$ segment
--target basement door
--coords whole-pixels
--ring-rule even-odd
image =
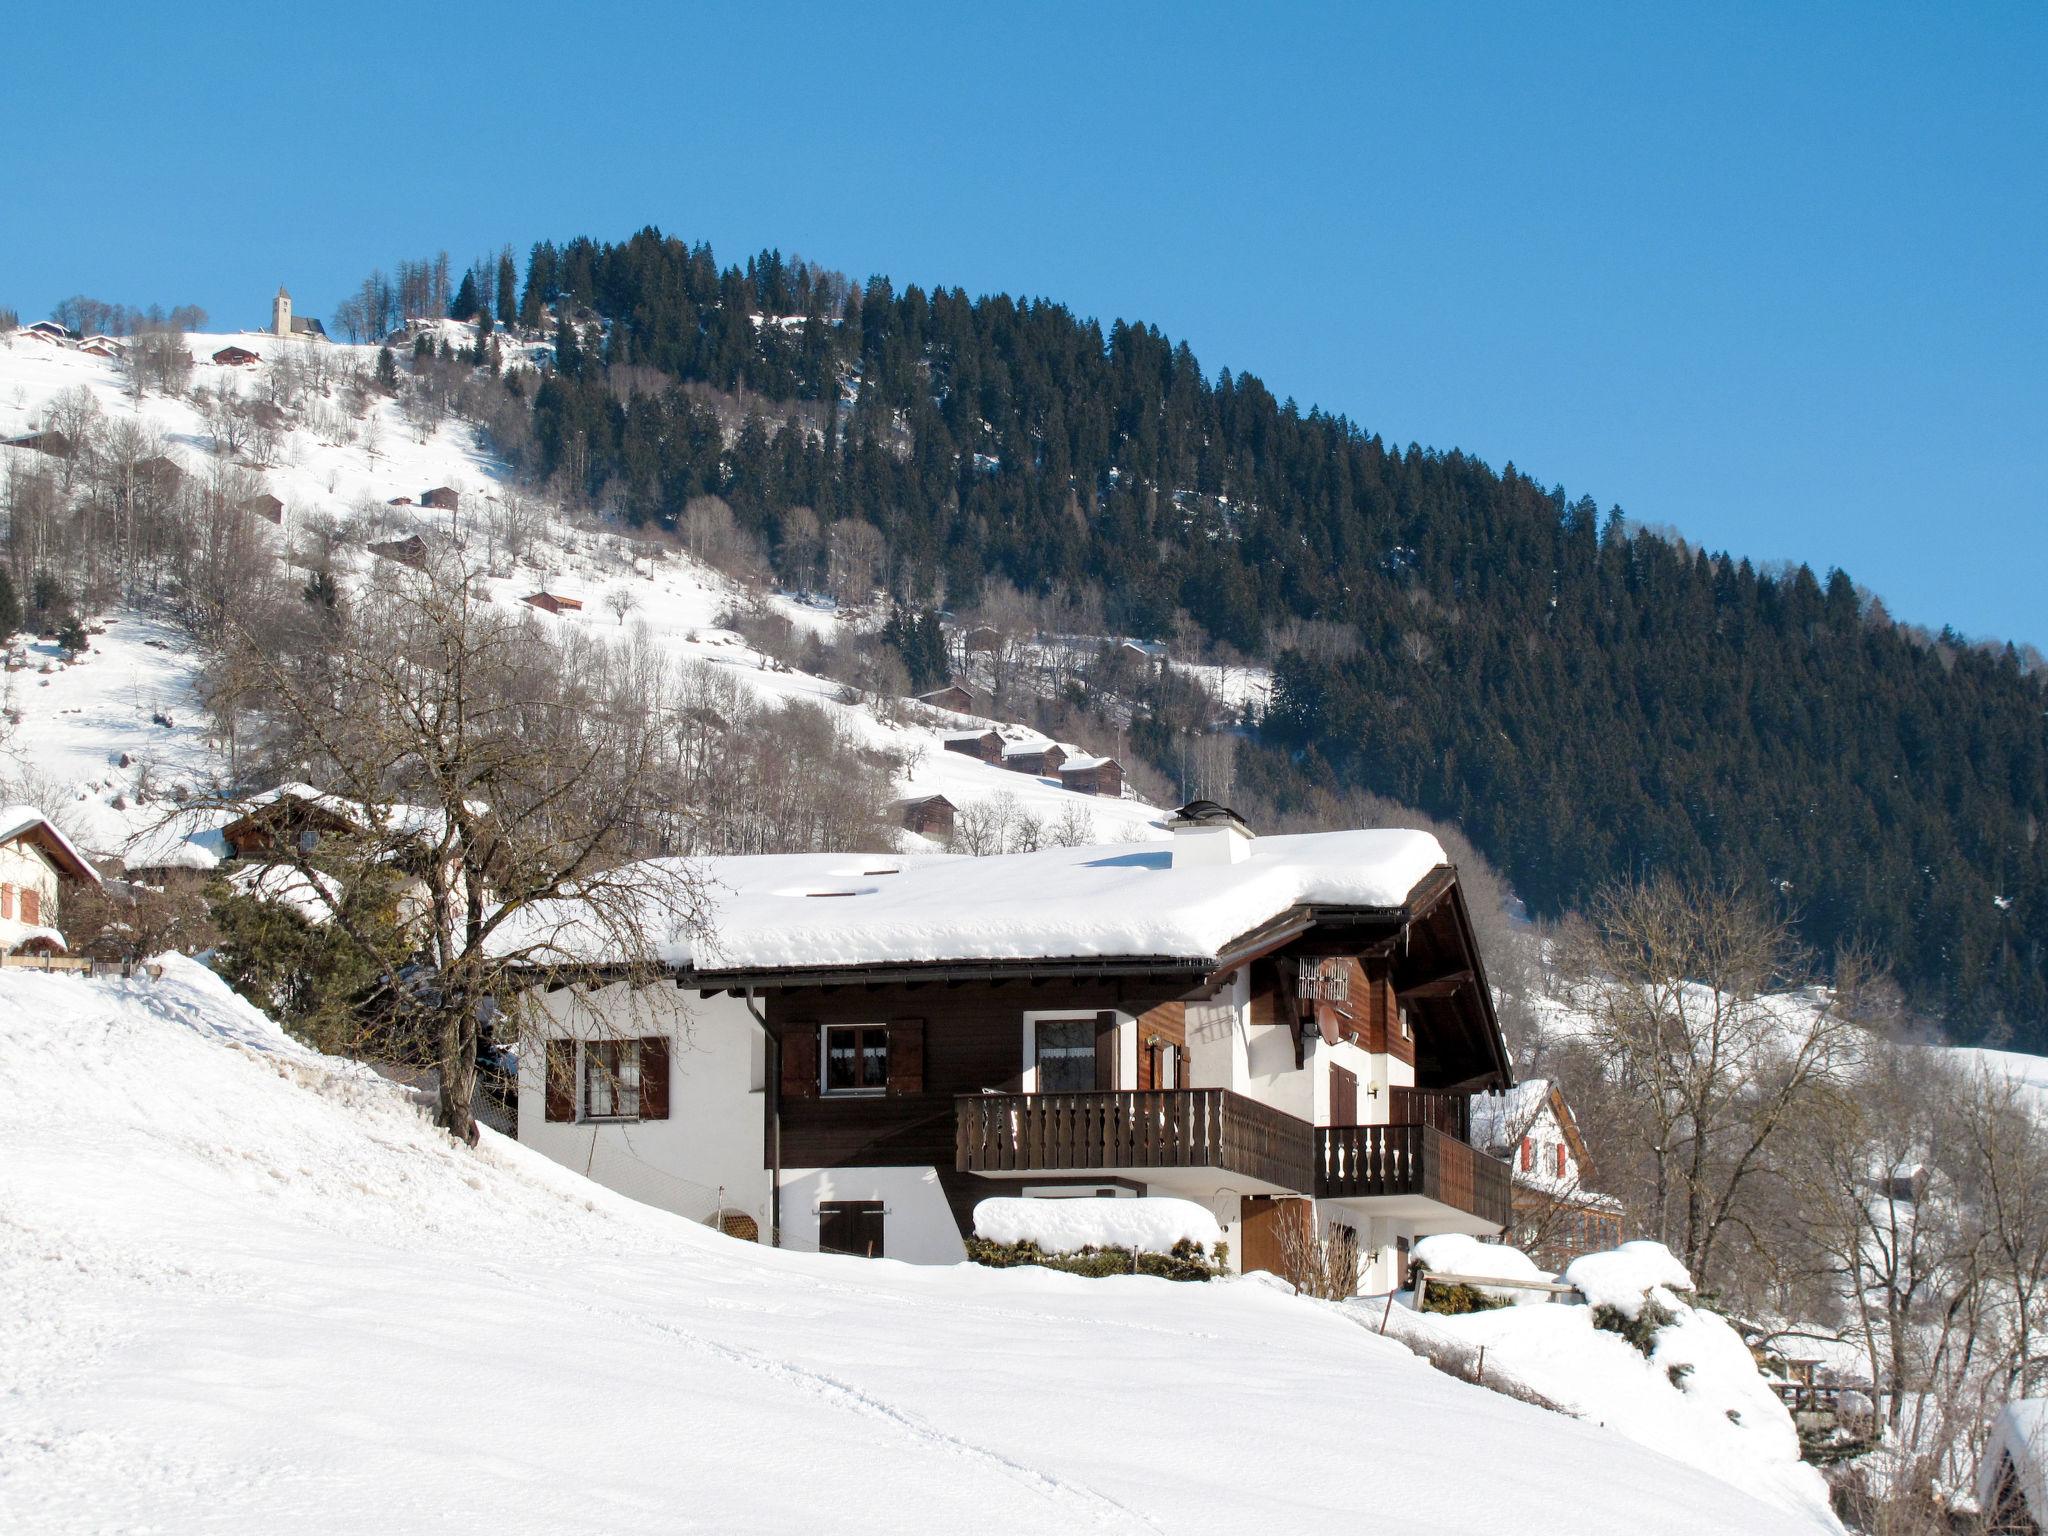
[[[1241,1237],[1240,1270],[1245,1273],[1261,1270],[1284,1276],[1287,1267],[1285,1257],[1286,1236],[1290,1229],[1304,1237],[1311,1231],[1312,1213],[1311,1202],[1299,1196],[1242,1196],[1241,1201]]]

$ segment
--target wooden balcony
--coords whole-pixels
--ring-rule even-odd
[[[962,1172],[1002,1175],[1033,1172],[1209,1169],[1241,1175],[1277,1189],[1307,1193],[1314,1179],[1316,1131],[1306,1122],[1224,1088],[1039,1094],[962,1095],[957,1101],[956,1168]]]
[[[1508,1166],[1429,1124],[1317,1127],[1315,1194],[1320,1199],[1363,1199],[1407,1197],[1455,1209],[1502,1228],[1511,1220],[1511,1176]]]

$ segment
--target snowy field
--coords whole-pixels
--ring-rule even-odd
[[[759,1249],[631,1203],[494,1136],[472,1155],[432,1130],[402,1090],[295,1046],[192,962],[172,961],[160,982],[0,974],[0,1530],[29,1532],[748,1531],[1445,1531],[1638,1535],[1833,1530],[1825,1513],[1794,1511],[1623,1437],[1450,1379],[1363,1325],[1367,1313],[1298,1300],[1260,1278],[1204,1285],[866,1261]]]

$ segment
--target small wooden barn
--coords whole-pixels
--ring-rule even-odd
[[[20,448],[62,458],[71,458],[75,451],[75,446],[69,437],[61,431],[52,428],[3,440],[6,446]]]
[[[218,350],[212,354],[212,362],[225,366],[249,366],[260,362],[260,356],[252,350],[236,345],[231,344]]]
[[[1058,775],[1063,787],[1081,793],[1111,798],[1122,798],[1124,786],[1124,770],[1114,758],[1078,755],[1067,759],[1059,766]]]
[[[458,510],[459,500],[458,492],[449,487],[442,486],[424,490],[419,499],[419,504],[424,507],[452,512]]]
[[[416,568],[424,568],[427,556],[426,542],[416,534],[404,539],[371,544],[368,549],[372,555],[387,559]]]
[[[934,841],[944,842],[952,836],[955,806],[942,794],[904,799],[897,804],[901,824],[905,829]]]
[[[963,636],[963,647],[968,652],[1000,653],[1003,646],[1003,634],[992,626],[983,625],[969,628]]]
[[[993,765],[1000,765],[1003,760],[1004,740],[994,729],[979,732],[965,732],[948,734],[944,739],[945,750],[962,754]]]
[[[950,683],[945,686],[916,696],[918,702],[939,708],[965,713],[973,711],[975,700],[969,689],[957,683]]]
[[[266,492],[240,502],[240,510],[255,516],[261,517],[275,524],[282,525],[284,504],[277,496]]]
[[[174,494],[184,482],[185,471],[176,461],[165,455],[156,455],[136,463],[137,480],[157,493],[164,495]]]
[[[1066,752],[1056,743],[1042,742],[1009,742],[1004,745],[1003,766],[1017,772],[1040,776],[1056,774],[1068,760]]]
[[[552,614],[558,615],[565,612],[580,611],[584,605],[581,600],[543,591],[528,596],[522,600],[530,605]]]

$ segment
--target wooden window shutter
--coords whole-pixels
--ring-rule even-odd
[[[1556,1148],[1556,1177],[1563,1179],[1567,1173],[1567,1148],[1563,1143],[1559,1143]]]
[[[914,1095],[923,1093],[925,1072],[924,1053],[925,1021],[921,1019],[899,1019],[890,1021],[888,1028],[888,1075],[887,1090],[890,1096]]]
[[[1112,1011],[1103,1011],[1096,1015],[1095,1038],[1095,1087],[1099,1092],[1117,1089],[1118,1047],[1116,1014]]]
[[[781,1062],[780,1086],[784,1099],[809,1099],[817,1097],[819,1090],[819,1026],[809,1023],[788,1025],[780,1034]]]
[[[1521,1153],[1520,1164],[1523,1171],[1532,1171],[1534,1167],[1534,1143],[1532,1137],[1524,1136],[1521,1141]]]
[[[544,1120],[551,1122],[573,1121],[575,1117],[576,1085],[575,1078],[576,1044],[574,1040],[557,1038],[546,1041]]]
[[[666,1036],[644,1037],[639,1040],[640,1118],[644,1120],[666,1120],[669,1116],[670,1084],[670,1042]]]

